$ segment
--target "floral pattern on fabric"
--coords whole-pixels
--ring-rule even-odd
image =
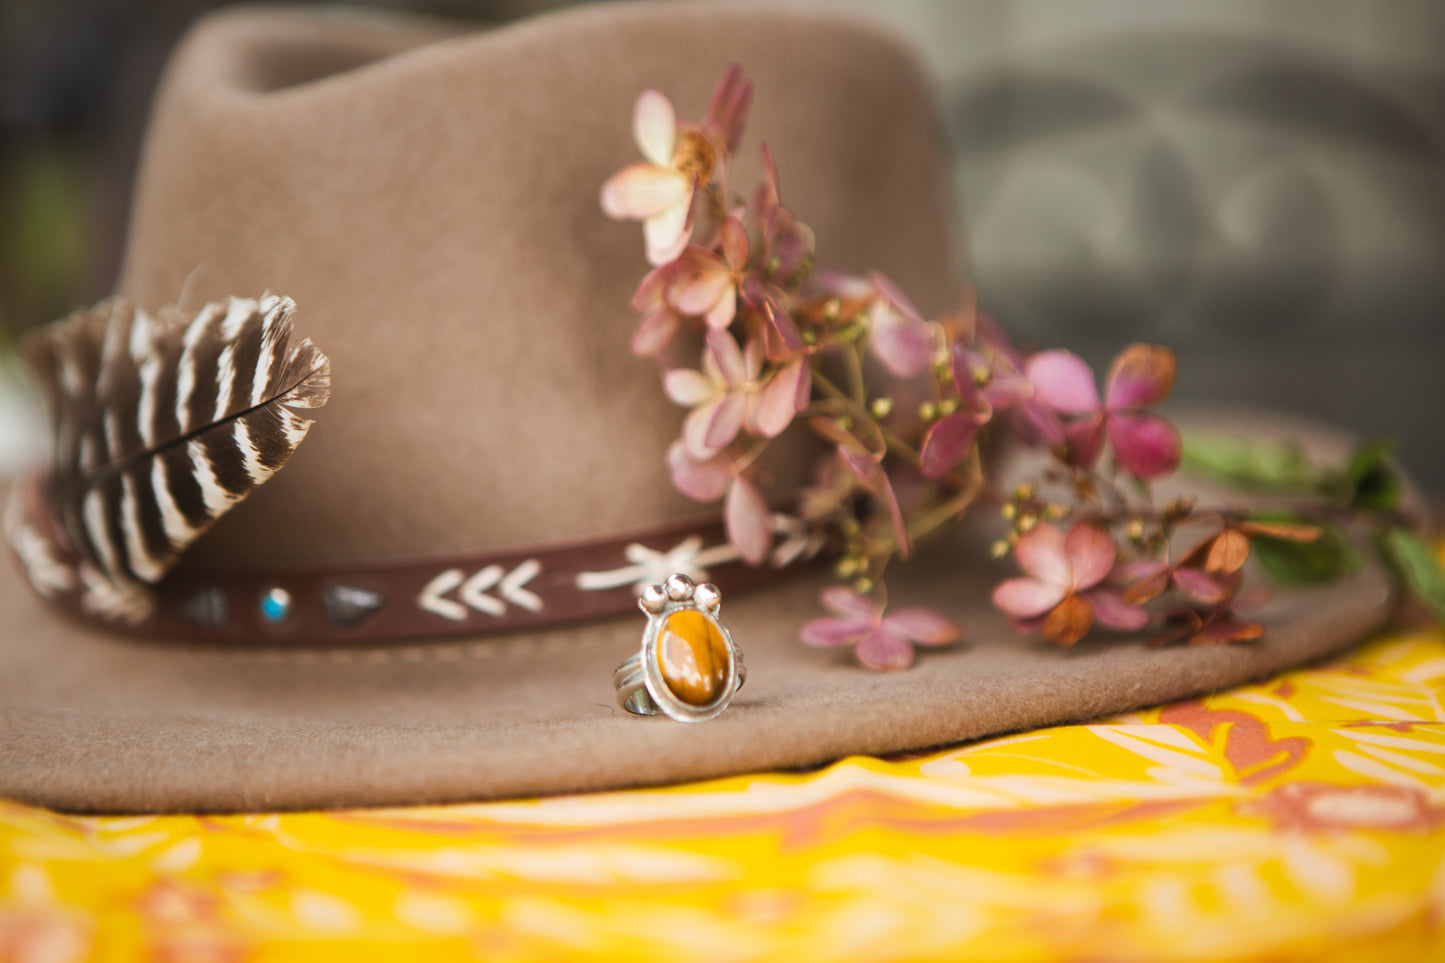
[[[0,802],[0,961],[397,959],[796,960],[1417,960],[1445,958],[1445,633],[1423,631],[1378,639],[1345,657],[1231,692],[1083,724],[1032,731],[904,759],[851,758],[809,774],[765,774],[655,790],[459,806],[213,817],[72,817]]]

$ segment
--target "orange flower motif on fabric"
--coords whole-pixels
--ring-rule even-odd
[[[1282,828],[1311,832],[1341,832],[1367,830],[1426,833],[1445,825],[1445,808],[1432,802],[1422,790],[1404,786],[1375,784],[1345,786],[1311,782],[1297,782],[1283,784],[1261,799],[1239,806],[1240,813],[1268,818]]]

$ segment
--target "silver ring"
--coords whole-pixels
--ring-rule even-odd
[[[619,706],[632,713],[642,715],[664,714],[677,721],[694,722],[710,719],[724,711],[747,677],[742,655],[718,617],[721,598],[718,588],[710,584],[696,585],[687,575],[673,574],[662,584],[646,586],[638,602],[648,619],[639,652],[624,660],[615,671],[613,680]]]

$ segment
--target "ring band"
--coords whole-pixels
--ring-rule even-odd
[[[639,652],[628,657],[614,670],[613,682],[619,706],[636,715],[663,714],[677,721],[692,722],[714,718],[726,708],[747,677],[742,654],[717,616],[721,598],[717,588],[709,584],[697,585],[685,575],[673,574],[663,584],[647,586],[638,603],[649,618]]]

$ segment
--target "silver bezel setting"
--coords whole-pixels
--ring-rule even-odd
[[[660,585],[648,586],[639,600],[639,605],[648,617],[640,653],[624,662],[619,668],[615,682],[620,693],[641,672],[643,685],[656,710],[679,722],[698,722],[712,719],[725,710],[747,676],[741,654],[718,614],[721,598],[717,587],[709,584],[696,585],[686,575],[676,574]],[[728,670],[721,693],[711,702],[703,706],[695,706],[680,699],[669,689],[662,677],[658,659],[658,638],[670,615],[683,610],[696,610],[712,620],[724,640],[729,656]],[[643,703],[629,709],[634,712],[650,708]]]

